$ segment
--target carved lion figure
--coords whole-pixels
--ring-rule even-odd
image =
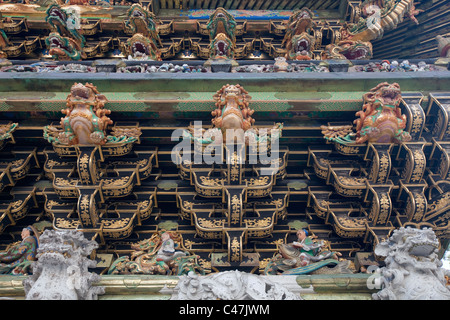
[[[88,269],[96,266],[96,262],[87,258],[98,245],[95,241],[87,240],[81,231],[69,230],[62,231],[58,230],[47,230],[39,237],[38,260],[33,266],[33,274],[23,281],[27,300],[95,300],[99,294],[104,294],[104,288],[92,285],[100,280],[100,276],[89,272]]]
[[[107,142],[105,131],[108,125],[112,124],[112,120],[107,116],[112,112],[103,106],[107,101],[106,97],[98,91],[94,85],[89,83],[84,84],[80,83],[75,83],[71,88],[70,93],[67,98],[67,108],[60,111],[67,116],[61,118],[61,125],[64,131],[59,136],[59,142],[71,145],[79,144],[84,145],[98,144],[103,145]]]
[[[450,272],[442,268],[442,263],[438,258],[437,253],[439,246],[439,242],[431,228],[419,229],[402,227],[394,232],[388,241],[382,242],[375,247],[375,255],[383,258],[386,266],[381,269],[381,278],[382,290],[373,294],[373,298],[379,300],[415,300],[450,299],[450,288],[447,284],[445,276],[449,276]]]
[[[355,114],[360,118],[355,120],[357,134],[356,137],[356,143],[360,144],[366,142],[388,143],[405,141],[409,141],[411,138],[408,132],[402,131],[406,126],[406,116],[402,115],[399,107],[401,100],[401,93],[399,83],[388,84],[386,81],[373,88],[363,96],[364,104],[362,110]]]
[[[255,121],[255,120],[251,117],[255,111],[249,108],[249,101],[251,98],[246,90],[238,84],[236,85],[231,85],[227,84],[220,89],[213,97],[216,103],[215,102],[216,109],[211,114],[215,117],[211,120],[215,127],[220,128],[224,132],[228,129],[242,129],[245,131],[249,129]]]

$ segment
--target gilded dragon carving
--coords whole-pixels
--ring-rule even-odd
[[[162,46],[161,40],[158,31],[158,26],[156,18],[154,14],[145,9],[139,4],[133,4],[127,12],[128,19],[124,22],[126,32],[134,35],[125,42],[122,46],[122,51],[127,55],[129,60],[161,60],[161,52],[158,46]]]
[[[48,7],[47,11],[46,22],[50,25],[53,30],[45,40],[46,45],[49,49],[49,54],[59,60],[80,60],[86,58],[86,54],[82,51],[86,44],[86,40],[79,30],[81,29],[79,22],[75,21],[73,16],[69,14],[57,4],[53,4]]]

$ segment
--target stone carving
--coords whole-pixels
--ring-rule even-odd
[[[450,271],[441,268],[442,263],[437,256],[437,251],[439,247],[439,242],[435,234],[431,228],[417,229],[408,227],[403,229],[403,227],[395,231],[388,241],[382,242],[375,247],[375,255],[383,258],[386,266],[380,269],[382,290],[372,295],[373,299],[380,300],[450,300],[450,289],[447,283],[445,276],[450,276]]]
[[[157,232],[150,238],[139,242],[130,246],[135,250],[131,255],[131,257],[125,256],[116,260],[109,269],[108,274],[149,274],[172,275],[182,275],[191,272],[198,272],[202,274],[205,272],[197,262],[197,256],[185,251],[178,250],[182,242],[182,236],[176,232],[169,232],[164,231]]]
[[[352,132],[348,133],[350,127],[346,126],[339,126],[333,127],[321,126],[322,132],[327,140],[334,141],[341,144],[361,144],[366,142],[379,143],[398,143],[410,141],[411,137],[409,133],[403,130],[406,126],[406,115],[402,114],[399,106],[402,98],[399,84],[395,83],[391,84],[384,82],[376,86],[363,96],[364,104],[362,110],[355,114],[360,117],[353,122],[356,124],[356,134]]]
[[[38,260],[33,266],[33,274],[23,281],[27,300],[93,300],[97,299],[98,295],[104,293],[104,288],[99,286],[92,285],[100,280],[100,276],[89,272],[87,268],[92,268],[96,266],[96,262],[87,258],[98,245],[95,241],[87,240],[84,236],[82,232],[74,230],[67,231],[51,230],[47,230],[40,236],[40,243],[37,256]]]
[[[290,244],[283,244],[279,245],[279,253],[275,255],[273,259],[267,265],[264,272],[266,274],[274,274],[293,275],[313,273],[318,274],[330,274],[353,273],[353,270],[350,269],[350,261],[345,260],[341,261],[337,260],[340,253],[328,251],[325,247],[326,245],[324,241],[317,241],[308,236],[308,231],[305,229],[298,229],[297,234],[298,240]]]
[[[300,296],[293,293],[281,285],[273,282],[263,276],[241,272],[237,271],[227,271],[213,274],[206,276],[200,276],[192,272],[180,278],[179,282],[174,290],[178,290],[178,294],[171,298],[174,300],[265,300],[301,300]]]
[[[30,266],[36,259],[36,251],[38,247],[38,242],[39,232],[32,226],[28,226],[22,230],[21,236],[23,241],[9,245],[5,251],[0,253],[0,273],[5,274],[26,274],[30,273]]]

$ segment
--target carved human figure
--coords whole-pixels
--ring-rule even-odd
[[[281,244],[279,247],[279,252],[275,255],[270,263],[266,266],[265,274],[304,274],[313,272],[327,274],[353,273],[348,260],[338,261],[338,256],[342,256],[339,252],[334,252],[324,249],[325,245],[324,241],[313,240],[307,229],[299,229],[296,234],[298,240],[288,244]],[[326,267],[331,265],[335,267]]]
[[[24,228],[21,233],[22,241],[9,247],[6,251],[0,253],[0,273],[11,273],[15,274],[27,272],[27,267],[30,265],[26,262],[36,261],[36,253],[38,246],[38,238],[37,231],[33,227],[29,226]]]
[[[135,250],[130,256],[123,256],[116,260],[109,269],[108,274],[148,274],[171,275],[179,275],[186,274],[190,271],[197,272],[203,274],[203,270],[197,262],[197,255],[191,255],[187,252],[177,250],[180,246],[182,239],[181,235],[177,232],[171,231],[160,231],[155,233],[148,239],[146,239],[132,245],[131,248]]]
[[[308,231],[305,229],[299,229],[296,234],[298,239],[298,241],[293,241],[292,246],[300,251],[300,255],[299,256],[301,263],[302,266],[306,266],[310,263],[311,259],[314,255],[314,249],[317,249],[317,246],[314,245],[313,240],[309,237],[308,236]]]
[[[172,260],[179,256],[183,256],[187,255],[184,252],[175,250],[175,243],[171,236],[171,234],[167,232],[165,232],[161,235],[161,239],[162,243],[160,248],[156,256],[156,260],[158,261],[162,261],[167,262]]]

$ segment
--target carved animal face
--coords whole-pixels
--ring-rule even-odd
[[[439,247],[439,242],[431,228],[429,229],[401,228],[394,231],[394,233],[389,240],[381,243],[375,248],[375,254],[379,256],[386,257],[391,256],[396,261],[405,266],[405,265],[409,264],[408,268],[427,269],[436,269],[439,265],[439,261],[437,258],[437,251]]]
[[[74,42],[70,39],[65,37],[61,37],[59,33],[52,32],[46,39],[45,41],[49,50],[49,54],[55,57],[60,60],[81,60],[81,53],[76,47]]]
[[[71,88],[71,93],[72,99],[77,100],[89,100],[93,99],[94,95],[95,95],[93,89],[90,87],[86,86],[81,83],[75,83]]]
[[[213,42],[212,43],[212,50],[211,57],[218,58],[231,58],[233,57],[233,53],[231,49],[232,45],[232,43],[228,37],[223,33],[219,33],[215,38]]]
[[[355,42],[350,45],[344,45],[340,53],[341,54],[347,59],[351,60],[370,59],[372,56],[372,46],[370,42],[361,42],[357,41],[359,42]]]
[[[225,100],[233,99],[238,100],[240,99],[242,95],[242,91],[240,87],[233,85],[229,85],[225,87],[223,91],[222,96]]]
[[[231,39],[235,39],[235,33],[236,23],[234,19],[226,10],[222,8],[218,8],[211,16],[207,24],[207,29],[210,30],[210,39],[215,38],[219,33],[223,33]]]
[[[151,41],[146,37],[141,34],[137,33],[127,41],[128,47],[128,54],[132,56],[133,58],[137,59],[142,58],[146,58],[154,60],[158,60],[159,55],[155,47]]]
[[[127,24],[131,22],[133,25],[134,23],[134,28],[137,28],[136,23],[137,25],[140,21],[145,24],[147,28],[153,31],[155,31],[156,30],[155,17],[151,12],[147,11],[139,4],[133,4],[130,8],[127,13],[128,17],[128,21],[126,21]],[[137,30],[136,30],[136,32],[142,32]]]
[[[61,9],[58,5],[55,4],[50,6],[47,11],[47,21],[52,20],[59,20],[60,23],[65,23],[67,19],[67,15],[65,11]]]
[[[289,19],[288,22],[288,27],[290,33],[294,34],[300,34],[306,31],[311,27],[312,23],[312,18],[313,14],[310,10],[305,8],[300,11],[295,12]]]
[[[311,52],[315,42],[315,38],[306,33],[299,34],[301,35],[296,35],[291,39],[291,43],[288,47],[289,53],[289,58],[296,60],[302,60],[307,59],[311,57]]]
[[[396,105],[398,104],[401,98],[401,95],[400,86],[396,83],[391,84],[385,83],[381,85],[376,92],[375,97],[376,99],[380,100],[383,104]]]

